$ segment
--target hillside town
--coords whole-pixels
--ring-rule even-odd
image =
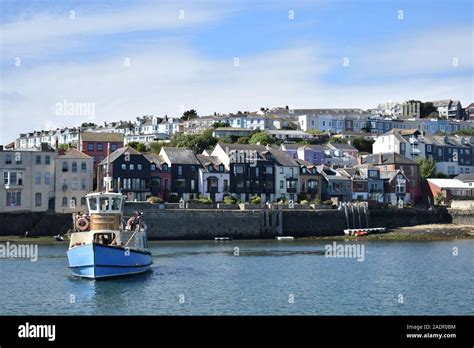
[[[239,111],[235,113],[199,116],[195,110],[188,110],[180,117],[141,116],[132,121],[115,121],[102,124],[84,123],[80,126],[36,131],[21,134],[13,141],[0,147],[0,167],[4,181],[0,193],[0,212],[27,211],[54,211],[58,213],[69,213],[85,210],[85,193],[104,189],[104,176],[112,176],[112,190],[124,194],[129,201],[176,202],[195,202],[203,204],[248,202],[261,205],[278,202],[337,206],[339,202],[364,201],[374,204],[403,207],[417,205],[449,204],[451,200],[474,196],[474,102],[464,108],[458,100],[438,100],[429,102],[414,101],[381,104],[372,109],[294,109],[289,107],[261,108],[257,111]]]

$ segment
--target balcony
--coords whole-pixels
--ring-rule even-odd
[[[7,190],[19,190],[23,188],[23,183],[21,182],[13,184],[7,183],[4,186],[6,191]]]

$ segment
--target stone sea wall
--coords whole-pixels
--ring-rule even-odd
[[[250,239],[271,238],[281,235],[288,235],[297,237],[342,235],[344,229],[348,227],[346,218],[349,218],[350,228],[366,227],[368,219],[371,227],[383,227],[392,228],[404,226],[414,226],[424,224],[447,223],[467,224],[474,225],[474,215],[469,211],[465,211],[442,208],[432,210],[412,209],[371,209],[369,219],[362,213],[346,216],[343,210],[306,210],[292,209],[278,210],[266,209],[244,210],[214,209],[173,209],[160,207],[159,205],[139,202],[130,202],[125,205],[124,215],[129,218],[137,209],[143,211],[150,239],[163,240],[173,240],[212,239],[216,237],[230,237],[238,239]],[[0,235],[24,235],[26,230],[33,236],[64,234],[72,227],[71,214],[37,213],[0,213]]]

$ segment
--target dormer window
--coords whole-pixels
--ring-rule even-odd
[[[208,165],[208,171],[211,172],[213,171],[213,166],[212,165]]]
[[[163,171],[168,171],[168,166],[165,162],[165,164],[163,164],[162,169],[163,167]]]
[[[307,171],[306,167],[302,167],[302,173],[307,173]]]
[[[222,172],[224,172],[224,165],[221,164],[219,167],[219,171]]]

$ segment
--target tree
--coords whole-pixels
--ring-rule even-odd
[[[181,118],[181,120],[187,121],[188,120],[193,119],[198,117],[196,110],[192,109],[184,112]]]
[[[359,152],[363,152],[372,153],[372,146],[374,142],[374,140],[372,139],[366,139],[361,137],[357,137],[352,140],[352,144]]]
[[[258,143],[262,145],[271,144],[275,143],[274,139],[267,133],[262,131],[260,131],[255,133],[251,136],[251,137],[249,141],[250,144],[256,144]]]
[[[433,113],[435,113],[439,116],[437,108],[430,102],[420,103],[420,117],[423,118],[427,117],[432,116]]]
[[[328,141],[330,143],[334,143],[345,144],[349,141],[346,139],[344,139],[340,137],[337,137],[331,136]]]
[[[98,126],[94,123],[88,122],[86,122],[81,124],[81,128],[88,128],[92,127],[94,128]]]
[[[298,125],[292,122],[289,122],[287,126],[283,126],[282,129],[285,130],[298,130]]]
[[[236,142],[239,144],[249,144],[250,137],[244,136],[243,137],[239,137]]]
[[[158,141],[150,143],[149,148],[150,146],[150,151],[153,153],[159,154],[159,151],[160,153],[162,146],[163,148],[163,143]]]
[[[418,161],[420,173],[421,178],[425,180],[428,178],[433,177],[436,173],[436,164],[433,160],[426,158],[422,158],[418,160]]]
[[[221,122],[214,122],[212,125],[212,126],[214,129],[219,128],[226,127],[230,127],[230,126],[229,122],[225,122],[219,121]]]
[[[130,142],[126,145],[131,147],[139,152],[143,153],[147,151],[147,150],[146,146],[142,143],[136,142]]]

